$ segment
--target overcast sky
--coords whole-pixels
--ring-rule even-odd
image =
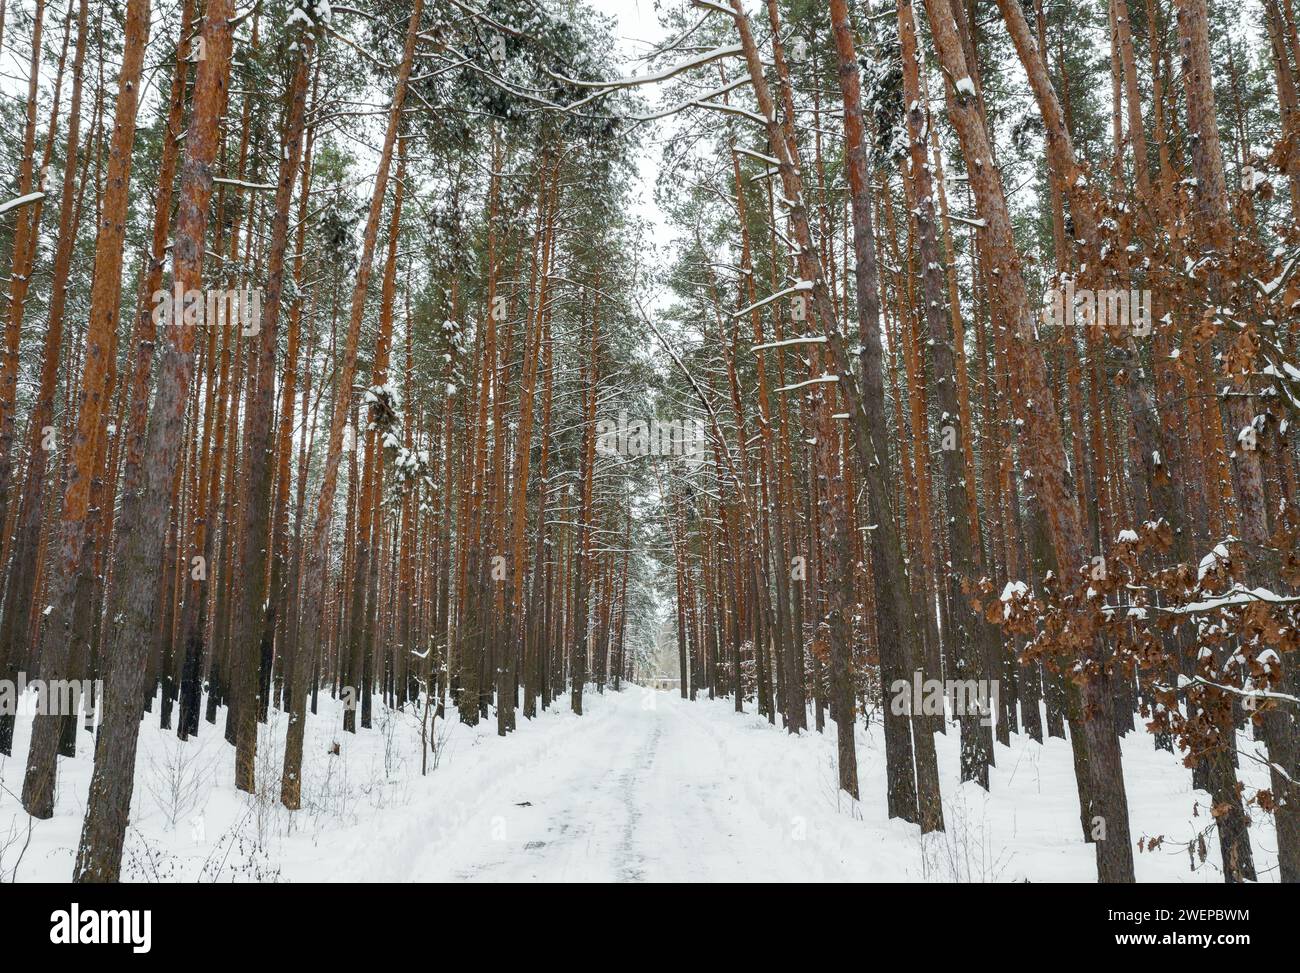
[[[587,0],[590,6],[601,13],[618,18],[619,59],[617,74],[645,73],[645,62],[635,60],[644,56],[654,45],[668,39],[655,14],[653,0]],[[636,158],[640,178],[634,192],[637,198],[634,214],[652,223],[651,238],[657,246],[664,247],[670,242],[671,233],[654,199],[654,184],[661,155],[653,139],[660,126],[653,125],[641,129],[642,139]],[[654,86],[647,86],[643,93],[649,102],[656,103],[659,95]]]

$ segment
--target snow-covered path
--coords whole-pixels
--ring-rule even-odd
[[[564,704],[502,740],[482,726],[470,746],[460,748],[429,782],[429,796],[394,812],[405,821],[392,842],[375,842],[364,828],[346,857],[343,872],[390,880],[533,881],[937,881],[1094,880],[1093,851],[1078,838],[1078,816],[1069,744],[1059,739],[1042,745],[1014,736],[1012,749],[998,747],[991,794],[957,780],[957,732],[938,737],[947,831],[922,838],[917,828],[884,815],[884,764],[878,724],[857,735],[863,803],[850,802],[837,788],[833,729],[791,737],[752,712],[736,715],[729,700],[686,702],[674,693],[628,687],[624,692],[586,696],[586,716],[575,718]],[[1204,823],[1205,795],[1192,792],[1188,773],[1139,731],[1124,740],[1135,836],[1194,834]],[[1191,871],[1184,851],[1138,855],[1140,880],[1218,881],[1213,863]],[[1261,821],[1254,833],[1261,865],[1272,858],[1271,822]]]
[[[565,760],[529,766],[502,783],[488,819],[493,841],[481,846],[470,833],[428,850],[408,876],[421,878],[421,862],[435,873],[475,880],[545,880],[709,881],[798,880],[809,874],[802,855],[795,854],[794,841],[801,840],[799,816],[762,802],[762,794],[743,777],[753,768],[749,761],[732,759],[723,734],[674,694],[637,690],[611,698],[588,731],[574,736]],[[790,842],[781,834],[785,824],[790,827]]]
[[[446,808],[430,810],[437,841],[422,841],[418,851],[400,847],[390,859],[391,877],[415,880],[444,879],[484,881],[647,881],[797,879],[806,875],[806,867],[789,856],[772,855],[773,841],[753,842],[754,831],[772,828],[746,799],[742,772],[749,764],[728,761],[728,748],[712,724],[693,716],[690,705],[674,695],[633,688],[626,692],[588,701],[589,713],[564,733],[533,760],[521,761],[500,779],[485,786],[476,808],[458,807],[448,827]]]
[[[856,739],[862,803],[852,802],[836,787],[835,726],[793,737],[750,710],[738,715],[729,699],[684,701],[677,694],[627,686],[621,693],[587,694],[582,718],[570,712],[567,697],[502,739],[492,719],[468,728],[451,713],[437,724],[438,758],[426,777],[420,774],[420,713],[375,707],[375,728],[342,734],[340,705],[322,694],[320,715],[308,720],[302,810],[291,814],[277,803],[284,714],[260,730],[256,796],[232,788],[233,752],[208,724],[186,745],[149,718],[143,728],[124,880],[263,881],[1094,881],[1094,851],[1081,840],[1070,745],[1060,738],[1039,743],[1013,734],[1011,747],[996,746],[989,793],[959,780],[957,728],[936,737],[946,830],[922,838],[917,827],[886,816],[883,742],[878,713],[859,723]],[[1210,823],[1208,795],[1192,790],[1190,773],[1139,729],[1122,739],[1133,837],[1165,837],[1160,849],[1135,856],[1139,881],[1221,881],[1212,825],[1205,863],[1190,861],[1185,845]],[[0,757],[0,880],[43,881],[69,879],[91,772],[89,737],[82,732],[76,759],[61,762],[55,817],[31,825],[15,799],[23,761]],[[1276,882],[1275,836],[1270,818],[1254,810],[1251,837],[1262,882]],[[1255,787],[1267,781],[1253,761],[1243,761],[1241,773]],[[25,754],[31,723],[20,717],[14,753]]]

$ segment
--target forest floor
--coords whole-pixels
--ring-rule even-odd
[[[156,712],[146,717],[122,879],[138,881],[566,881],[1094,881],[1094,854],[1081,838],[1070,748],[1065,740],[1012,736],[1012,747],[997,746],[990,792],[958,781],[957,729],[937,738],[947,830],[923,838],[916,827],[886,817],[883,740],[879,717],[859,724],[857,750],[863,802],[852,802],[836,788],[834,725],[793,738],[750,711],[738,716],[729,700],[685,702],[676,694],[628,686],[620,693],[586,694],[583,718],[574,717],[566,700],[502,740],[492,720],[470,728],[453,719],[437,723],[438,761],[421,777],[419,714],[375,708],[373,729],[343,734],[338,703],[322,695],[320,717],[308,719],[302,810],[292,815],[277,803],[284,716],[262,728],[255,796],[233,789],[233,751],[220,736],[225,714],[187,744],[158,728]],[[1185,844],[1210,824],[1208,794],[1191,789],[1190,773],[1140,729],[1123,738],[1124,766],[1134,839],[1164,835],[1163,847],[1135,856],[1139,881],[1222,881],[1213,829],[1208,830],[1206,863],[1193,865]],[[13,758],[0,757],[0,881],[65,881],[70,878],[92,766],[90,734],[79,732],[77,758],[61,761],[56,815],[31,824],[17,801],[31,720],[20,716]],[[1256,810],[1251,835],[1261,882],[1277,881],[1273,823]],[[1240,776],[1251,786],[1267,785],[1259,765],[1243,759]]]

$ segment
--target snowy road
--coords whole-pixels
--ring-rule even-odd
[[[233,755],[218,733],[206,731],[186,745],[153,723],[145,726],[125,866],[127,880],[436,881],[1093,881],[1093,850],[1081,840],[1071,748],[1063,738],[1037,743],[1013,734],[1011,747],[997,746],[989,793],[959,780],[958,733],[936,736],[946,830],[923,838],[916,826],[886,817],[883,743],[878,713],[858,725],[856,744],[862,804],[849,801],[837,788],[834,727],[793,737],[751,711],[737,715],[729,699],[685,701],[675,694],[627,686],[622,693],[587,694],[582,718],[573,716],[566,699],[502,739],[491,720],[470,728],[452,717],[438,723],[438,765],[421,777],[419,711],[375,709],[375,728],[354,734],[340,732],[340,705],[322,694],[320,716],[308,722],[302,810],[291,815],[278,804],[278,775],[285,723],[281,713],[259,732],[257,796],[233,789]],[[1135,856],[1139,881],[1222,881],[1212,840],[1206,864],[1193,868],[1177,840],[1202,830],[1210,796],[1192,789],[1188,771],[1139,731],[1123,738],[1124,763],[1133,835],[1169,837],[1169,846]],[[80,746],[75,760],[61,761],[56,816],[34,825],[17,880],[65,881],[70,874],[90,779],[91,747]],[[0,757],[0,842],[25,819],[12,794],[23,764]],[[1270,818],[1256,814],[1250,832],[1262,881],[1276,881],[1276,840]],[[20,719],[14,752],[25,752],[30,721]],[[1252,786],[1267,786],[1254,762],[1242,762]],[[16,858],[0,853],[0,876],[11,877]]]
[[[502,739],[481,726],[473,737],[454,727],[464,744],[448,753],[422,796],[374,821],[384,829],[378,861],[373,831],[361,828],[343,871],[369,879],[425,881],[942,881],[1093,880],[1093,851],[1079,839],[1069,744],[1055,739],[1042,746],[1017,736],[1011,749],[999,747],[991,794],[957,781],[956,733],[938,737],[947,831],[923,838],[916,827],[885,816],[884,762],[878,725],[859,729],[857,748],[863,803],[850,802],[836,787],[834,727],[793,738],[754,713],[736,714],[728,700],[685,702],[677,694],[627,687],[623,693],[587,696],[586,715],[577,719],[563,706]],[[1178,834],[1194,827],[1197,798],[1171,756],[1154,751],[1145,735],[1131,734],[1124,742],[1135,834]],[[1137,856],[1140,880],[1216,881],[1205,869],[1190,873],[1185,858],[1161,853]]]
[[[592,702],[581,732],[571,725],[535,759],[514,764],[502,778],[488,784],[476,807],[461,806],[448,825],[445,810],[434,814],[437,840],[393,863],[393,876],[419,881],[432,878],[485,881],[648,881],[797,879],[806,874],[803,864],[772,853],[776,832],[789,815],[763,816],[747,799],[741,764],[731,763],[721,735],[675,695],[635,689]]]

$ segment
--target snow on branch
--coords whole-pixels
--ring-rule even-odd
[[[219,177],[214,177],[212,181],[215,184],[227,185],[239,188],[253,190],[263,190],[272,191],[276,189],[275,184],[257,183],[235,179]]]
[[[630,76],[604,81],[589,81],[570,78],[545,68],[546,73],[554,79],[576,87],[602,89],[611,89],[623,87],[633,87],[667,80],[682,73],[727,57],[743,56],[743,47],[739,44],[715,48],[697,56],[643,76]]]
[[[736,312],[732,313],[731,317],[738,318],[792,294],[811,291],[813,287],[812,281],[799,281],[795,285],[777,292],[750,305]]]
[[[806,387],[815,385],[837,383],[841,378],[837,375],[832,375],[828,374],[810,379],[802,382],[780,387],[774,390],[778,393],[797,390]]]
[[[1205,600],[1172,607],[1154,606],[1156,610],[1172,614],[1197,614],[1221,608],[1243,605],[1258,601],[1274,604],[1300,604],[1300,596],[1281,596],[1265,588],[1247,589],[1244,585],[1238,584],[1223,594]]]
[[[768,164],[772,166],[780,166],[780,160],[776,158],[750,149],[737,147],[734,151],[740,154],[750,157]]]
[[[44,192],[36,191],[16,198],[0,204],[0,215],[3,215],[11,210],[13,210],[36,202],[46,197]]]
[[[710,0],[693,0],[693,5],[708,10],[722,13],[734,18],[736,17],[736,11],[715,3]]]
[[[745,75],[728,84],[677,104],[672,107],[645,116],[633,116],[635,121],[652,121],[678,113],[690,107],[700,107],[726,111],[752,118],[760,122],[764,121],[761,117],[750,111],[726,104],[712,103],[712,99],[751,82],[749,76]],[[573,104],[576,106],[604,93],[598,92]]]
[[[1179,676],[1179,689],[1184,690],[1193,686],[1203,686],[1216,689],[1249,700],[1271,700],[1289,703],[1295,705],[1300,705],[1300,698],[1293,695],[1268,690],[1256,689],[1241,689],[1233,686],[1212,681],[1199,676],[1191,677]]]
[[[699,100],[693,100],[678,104],[669,109],[643,116],[632,116],[633,121],[641,122],[652,121],[672,115],[691,107],[699,107],[736,115],[750,120],[761,125],[767,125],[766,120],[756,113],[733,105]]]
[[[1250,278],[1263,297],[1270,298],[1288,281],[1300,263],[1300,253],[1295,253],[1284,264],[1282,271],[1277,278],[1268,282],[1262,282],[1255,277]]]
[[[779,341],[754,345],[750,350],[756,353],[765,350],[805,344],[823,344],[827,342],[827,338],[822,335],[791,338]]]

